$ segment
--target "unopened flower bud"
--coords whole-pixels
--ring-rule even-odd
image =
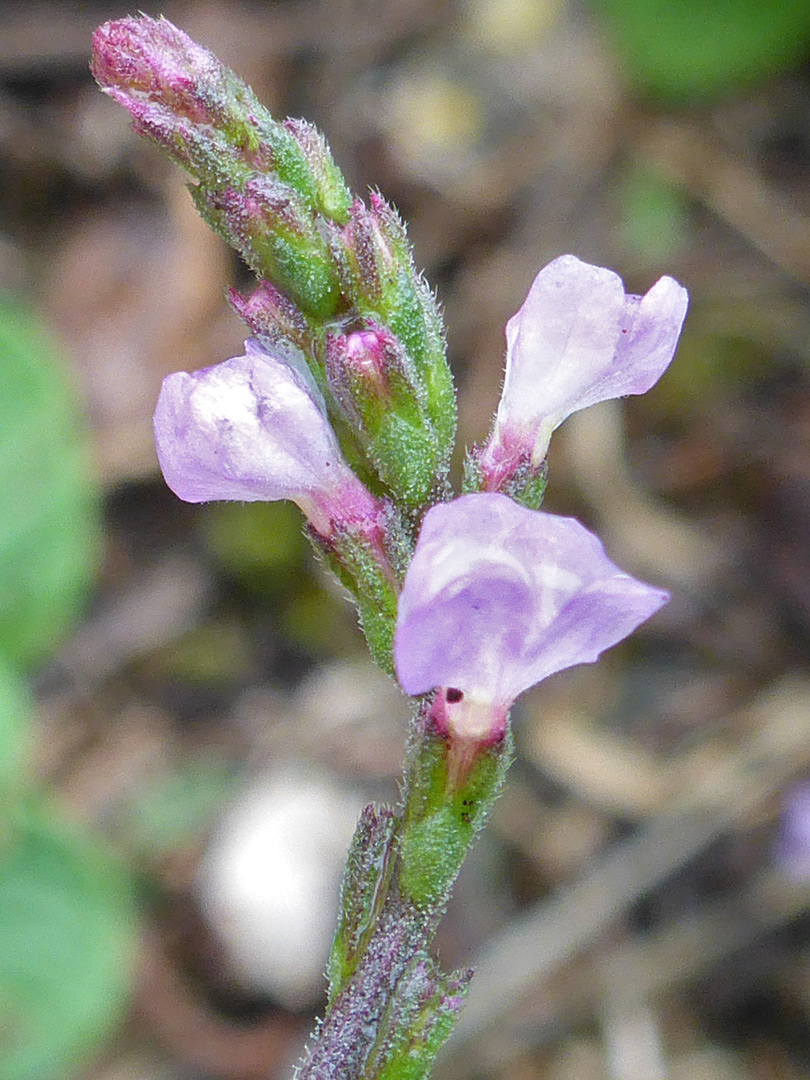
[[[272,174],[275,179],[290,186],[316,210],[340,223],[347,221],[351,197],[321,135],[305,121],[276,122],[245,83],[213,55],[164,18],[141,16],[110,21],[97,29],[93,37],[92,73],[103,89],[131,112],[138,132],[150,136],[202,182],[227,179],[233,183],[240,176]]]
[[[95,32],[92,71],[104,91],[130,111],[136,131],[153,139],[199,182],[191,191],[198,209],[209,224],[242,254],[252,268],[284,289],[302,309],[324,319],[333,316],[339,296],[338,267],[324,237],[330,228],[339,228],[348,221],[351,197],[321,135],[303,120],[278,124],[241,79],[167,20],[142,17],[110,21]]]
[[[444,468],[436,433],[426,407],[426,394],[413,364],[399,341],[389,330],[369,320],[363,328],[352,332],[328,335],[326,350],[326,377],[333,395],[349,424],[358,434],[362,448],[380,478],[405,506],[416,508],[427,500]]]
[[[232,307],[256,335],[260,335],[273,344],[285,342],[307,352],[311,345],[311,329],[303,314],[287,296],[269,282],[263,280],[247,298],[231,287],[228,296]]]
[[[275,283],[304,311],[320,319],[328,318],[335,312],[339,299],[339,284],[335,266],[328,248],[303,200],[290,188],[267,177],[253,177],[241,187],[229,186],[223,189],[198,187],[191,190],[197,209],[206,222],[237,249],[256,274]]]
[[[274,121],[250,88],[219,60],[167,20],[140,16],[111,21],[94,31],[92,72],[102,89],[130,111],[137,131],[154,139],[203,184],[214,179],[220,182],[268,172],[297,188],[302,195],[312,194],[313,186],[304,156],[293,137]]]
[[[341,224],[348,220],[352,198],[341,173],[332,156],[325,138],[313,125],[302,119],[286,119],[281,126],[295,139],[305,158],[312,177],[318,207],[327,218]]]
[[[351,205],[349,222],[343,231],[343,238],[358,299],[381,310],[394,307],[398,280],[402,271],[409,273],[412,269],[410,252],[403,224],[391,206],[376,192],[370,192],[368,208],[359,197]]]
[[[108,22],[97,28],[93,36],[92,73],[105,91],[118,99],[126,95],[146,101],[159,102],[168,109],[197,123],[221,127],[236,121],[238,112],[250,104],[248,96],[234,85],[228,86],[228,70],[209,52],[164,18],[156,19],[144,16],[137,18],[129,17]]]
[[[402,345],[424,393],[424,407],[435,432],[441,460],[446,468],[455,438],[456,408],[452,378],[446,358],[442,323],[435,297],[415,268],[404,228],[395,210],[377,193],[371,192],[368,207],[359,199],[352,204],[350,220],[340,234],[345,263],[342,269],[342,289],[358,313],[385,325]]]

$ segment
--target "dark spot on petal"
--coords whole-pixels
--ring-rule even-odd
[[[447,702],[453,704],[460,702],[463,697],[463,692],[456,688],[447,688],[445,696]]]

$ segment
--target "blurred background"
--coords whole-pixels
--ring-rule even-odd
[[[619,565],[672,591],[669,608],[597,666],[564,672],[524,697],[514,712],[519,753],[508,790],[464,871],[437,943],[444,967],[477,965],[467,1012],[436,1073],[437,1080],[786,1080],[810,1074],[810,6],[807,0],[315,0],[226,3],[167,0],[161,11],[247,79],[277,116],[305,116],[324,129],[353,189],[378,186],[408,220],[417,260],[440,293],[460,395],[460,445],[484,437],[499,395],[506,319],[519,307],[538,268],[563,251],[618,270],[637,293],[668,272],[687,286],[693,299],[676,363],[650,394],[575,415],[553,439],[547,505],[597,528]],[[186,506],[163,488],[149,423],[162,376],[238,355],[244,331],[223,298],[226,285],[250,286],[243,266],[196,218],[180,172],[130,131],[126,115],[95,89],[87,68],[92,28],[131,11],[110,1],[5,0],[0,9],[0,971],[0,1080],[271,1080],[289,1073],[324,999],[323,975],[345,848],[363,801],[396,799],[407,703],[369,661],[350,606],[314,561],[289,504]]]

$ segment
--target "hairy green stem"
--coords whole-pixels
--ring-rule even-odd
[[[443,974],[429,953],[430,946],[461,864],[501,790],[512,753],[509,733],[494,745],[479,747],[462,779],[452,766],[453,746],[432,722],[427,702],[421,705],[414,718],[408,747],[402,805],[397,811],[369,806],[362,814],[350,851],[342,891],[340,916],[328,968],[330,985],[328,1009],[295,1073],[298,1080],[423,1080],[428,1076],[437,1053],[449,1034],[459,1013],[471,972]]]

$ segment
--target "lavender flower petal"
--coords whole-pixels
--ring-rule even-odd
[[[345,464],[316,386],[306,372],[293,366],[285,355],[269,351],[254,339],[246,342],[246,354],[190,374],[181,371],[165,378],[154,416],[155,438],[159,461],[168,486],[184,501],[233,500],[247,501],[289,499],[297,502],[318,528],[338,498],[374,502]]]
[[[499,493],[466,495],[452,502],[433,507],[426,516],[400,599],[395,645],[395,664],[400,683],[409,694],[420,694],[438,686],[456,688],[469,698],[507,708],[519,693],[555,672],[576,664],[594,662],[605,649],[621,640],[665,603],[668,595],[625,574],[608,559],[599,540],[574,519],[528,510]]]
[[[810,881],[810,781],[804,779],[793,784],[786,793],[781,818],[781,824],[775,854],[777,863],[790,878],[797,881]]]
[[[671,278],[664,277],[643,297],[625,294],[621,279],[614,272],[582,262],[567,254],[551,262],[537,276],[521,309],[507,323],[507,356],[505,382],[493,433],[484,452],[484,465],[503,460],[505,447],[512,453],[529,451],[535,464],[543,460],[552,431],[575,411],[609,398],[646,392],[659,378],[673,357],[688,301],[686,290]]]

